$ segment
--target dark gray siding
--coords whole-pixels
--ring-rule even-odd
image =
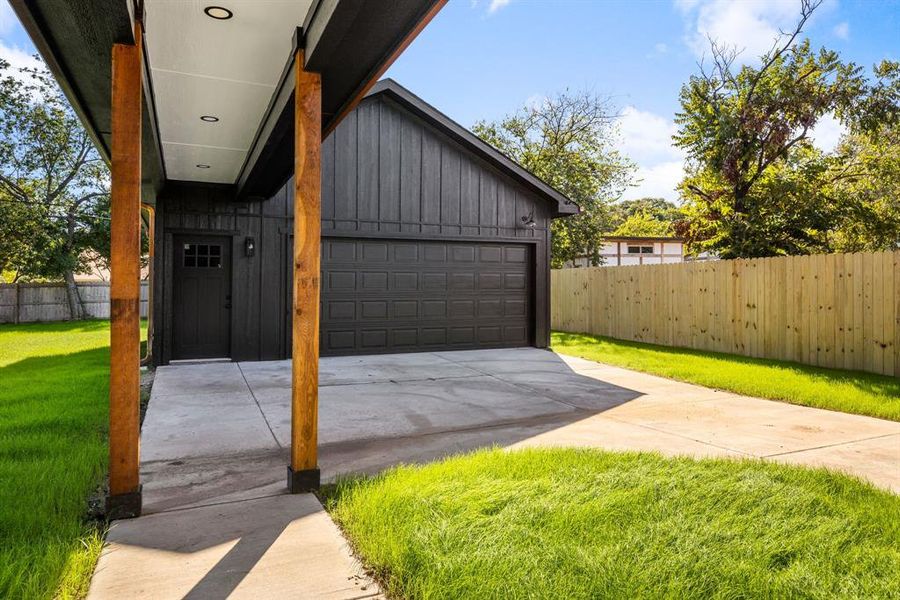
[[[534,345],[544,348],[549,342],[549,223],[556,206],[469,150],[464,145],[381,94],[365,99],[323,143],[322,232],[323,238],[421,239],[528,243],[533,247]],[[174,233],[218,233],[232,237],[233,275],[231,357],[237,360],[266,360],[290,356],[289,305],[290,248],[292,229],[293,183],[290,179],[270,198],[261,202],[233,203],[230,188],[187,184],[170,184],[159,196],[157,218],[157,330],[154,353],[160,363],[169,361],[171,354],[171,305],[171,240]],[[247,236],[255,238],[257,250],[253,258],[245,257],[243,245]],[[535,228],[523,227],[521,217],[534,213]]]
[[[285,326],[288,308],[286,302],[288,295],[286,271],[289,267],[287,243],[292,224],[286,210],[286,199],[283,192],[264,202],[235,203],[231,201],[231,190],[225,187],[188,184],[170,184],[158,198],[156,219],[155,318],[154,356],[158,363],[167,363],[172,357],[172,276],[173,236],[180,234],[210,234],[226,236],[231,239],[232,269],[231,356],[236,360],[265,360],[283,358],[290,353],[285,344]],[[247,237],[254,237],[257,249],[254,257],[245,257],[244,242]]]
[[[400,233],[422,237],[459,236],[517,239],[546,243],[552,206],[532,192],[386,97],[376,96],[367,99],[339,125],[323,145],[323,236],[335,232],[369,232],[390,235]],[[535,229],[524,228],[520,218],[534,210]]]

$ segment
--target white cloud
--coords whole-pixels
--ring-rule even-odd
[[[548,97],[544,94],[536,93],[527,97],[525,101],[525,106],[530,109],[537,109],[543,106],[548,102]]]
[[[849,39],[849,24],[846,22],[841,22],[834,27],[832,31],[835,36],[840,39],[845,40]]]
[[[623,110],[618,123],[620,136],[619,150],[638,164],[636,178],[640,183],[626,192],[625,198],[635,198],[647,196],[662,197],[672,201],[678,201],[678,195],[674,189],[683,176],[684,152],[673,145],[672,136],[678,129],[672,120],[648,111],[643,111],[633,106],[628,106]]]
[[[684,164],[681,160],[665,162],[650,166],[640,166],[635,179],[640,181],[637,186],[628,189],[622,199],[630,199],[646,197],[660,197],[678,204],[679,196],[675,189],[683,177]]]
[[[492,15],[510,4],[513,0],[489,0],[489,2],[486,0],[470,0],[470,6],[473,10],[483,6],[487,3],[486,15]]]
[[[5,34],[11,31],[17,23],[17,18],[7,0],[0,0],[0,34]]]
[[[661,42],[655,44],[654,47],[655,52],[662,54],[666,53],[668,51],[668,47],[667,44]]]
[[[491,0],[488,10],[488,14],[493,14],[502,8],[510,4],[511,0]]]
[[[752,61],[769,50],[782,31],[793,28],[799,16],[799,0],[793,0],[676,0],[675,4],[685,17],[687,27],[686,42],[690,49],[699,57],[709,54],[709,38],[743,52],[740,60]]]
[[[676,124],[671,120],[650,112],[640,110],[633,106],[628,106],[623,109],[618,122],[622,142],[619,149],[632,159],[641,162],[657,162],[682,158],[682,152],[677,148],[673,146],[672,137],[676,132]]]
[[[10,63],[11,69],[11,73],[18,76],[20,68],[38,68],[42,66],[42,63],[27,52],[15,46],[9,46],[0,40],[0,57]]]
[[[837,146],[842,136],[847,131],[845,126],[839,121],[832,112],[820,118],[809,134],[812,139],[815,146],[826,153],[833,151]]]

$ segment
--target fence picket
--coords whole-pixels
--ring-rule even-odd
[[[900,251],[892,252],[786,257],[691,263],[555,270],[551,276],[551,316],[554,329],[591,333],[622,339],[794,361],[816,365],[900,375]]]

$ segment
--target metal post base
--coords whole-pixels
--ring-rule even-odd
[[[287,467],[288,485],[288,489],[290,493],[303,493],[312,492],[318,490],[320,486],[320,471],[318,468],[295,471],[289,466]]]
[[[106,516],[108,520],[128,519],[140,517],[142,508],[142,487],[139,487],[137,491],[128,493],[113,495],[109,495],[106,500]]]

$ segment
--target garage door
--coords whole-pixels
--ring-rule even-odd
[[[522,244],[491,244],[456,242],[346,239],[324,238],[323,242],[322,271],[321,354],[328,355],[524,346],[532,344],[532,248]]]

